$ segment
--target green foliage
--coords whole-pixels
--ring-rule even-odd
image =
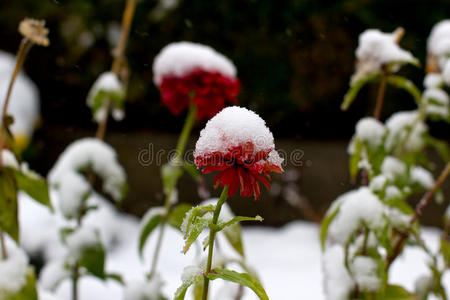
[[[421,104],[421,94],[420,90],[416,87],[414,83],[408,79],[404,77],[395,75],[389,75],[387,78],[387,83],[397,88],[403,89],[404,90],[410,94],[414,99],[418,106]]]
[[[49,194],[47,183],[44,179],[34,174],[27,173],[14,169],[14,174],[17,181],[18,188],[28,194],[32,198],[38,202],[48,207],[53,211]]]
[[[240,273],[230,270],[216,268],[206,275],[210,280],[214,280],[219,278],[228,281],[237,283],[249,288],[253,290],[258,297],[262,300],[267,300],[269,299],[264,289],[260,283],[250,275],[246,273]]]
[[[345,95],[344,98],[341,108],[343,111],[347,110],[355,99],[362,87],[364,87],[366,84],[378,81],[381,77],[381,73],[374,73],[376,74],[371,74],[364,77],[360,79],[350,86],[350,88]]]
[[[197,217],[194,222],[192,222],[190,226],[189,231],[186,232],[185,240],[185,244],[183,248],[183,253],[187,253],[192,244],[196,241],[198,237],[205,228],[209,225],[211,221],[210,218],[201,217]]]
[[[170,213],[168,220],[168,224],[170,225],[174,228],[178,230],[181,230],[181,226],[184,218],[186,214],[192,207],[192,206],[188,204],[181,203],[174,207]]]
[[[139,237],[139,244],[138,248],[139,254],[142,258],[143,253],[143,249],[149,236],[154,230],[156,228],[160,225],[163,219],[163,214],[158,212],[154,212],[156,213],[151,214],[150,218],[147,219],[140,232]]]
[[[397,285],[388,285],[386,289],[385,294],[383,299],[388,300],[418,300],[420,299],[410,293],[402,287]]]
[[[191,278],[187,278],[187,279],[183,281],[182,285],[177,289],[175,293],[174,300],[183,300],[185,297],[187,291],[190,286],[199,282],[203,280],[203,276],[200,274],[196,274]]]
[[[231,246],[241,257],[245,256],[242,239],[242,231],[241,227],[239,223],[236,223],[228,227],[223,230],[223,233],[226,239]]]
[[[13,295],[6,296],[6,300],[38,300],[38,296],[36,286],[36,281],[34,269],[30,266],[27,271],[26,279],[26,283],[25,284],[22,288],[17,294]]]
[[[340,207],[339,203],[337,203],[331,207],[327,212],[321,223],[320,232],[320,240],[322,251],[325,250],[325,244],[329,227],[331,223],[339,212],[339,207]]]
[[[92,275],[100,279],[104,280],[105,278],[104,266],[105,262],[105,252],[102,245],[100,243],[99,245],[85,249],[84,250],[78,262],[79,266],[83,267]]]
[[[111,90],[113,91],[101,89],[97,91],[95,95],[89,95],[90,99],[89,100],[91,108],[92,114],[94,117],[98,112],[99,110],[105,107],[107,101],[111,101],[113,108],[116,110],[124,111],[125,93],[123,89],[119,90]]]

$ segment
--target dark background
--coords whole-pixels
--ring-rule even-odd
[[[182,0],[176,8],[156,18],[157,1],[139,1],[128,44],[127,55],[132,73],[128,93],[125,120],[119,123],[110,122],[107,140],[115,146],[130,176],[131,193],[125,204],[125,210],[141,215],[147,207],[162,203],[157,166],[144,168],[136,162],[137,153],[151,142],[168,149],[174,146],[185,116],[174,117],[159,103],[159,93],[152,81],[152,61],[161,48],[172,41],[187,40],[207,44],[230,57],[237,67],[243,90],[239,97],[240,105],[253,109],[265,119],[276,137],[284,147],[305,149],[305,164],[297,168],[301,174],[298,178],[299,191],[308,198],[320,216],[334,197],[351,187],[347,178],[346,143],[353,133],[356,121],[363,116],[372,113],[377,86],[364,88],[349,112],[341,112],[339,107],[354,68],[354,52],[359,34],[367,28],[378,28],[384,31],[393,31],[400,25],[407,31],[400,45],[413,53],[425,65],[427,35],[435,23],[450,16],[449,1],[394,1],[390,0],[340,1],[296,0],[291,1],[247,0],[222,1]],[[93,135],[96,126],[91,120],[91,114],[84,102],[90,87],[99,74],[111,67],[111,45],[107,37],[110,28],[120,24],[125,0],[76,1],[52,0],[0,0],[0,49],[15,53],[21,38],[17,31],[18,23],[25,17],[45,19],[50,30],[51,45],[47,48],[34,47],[25,64],[25,70],[40,88],[42,123],[25,155],[33,167],[45,174],[68,143],[79,137]],[[277,216],[266,218],[269,224],[279,225],[304,215],[273,195],[266,195],[267,200],[259,202],[254,208],[280,212]],[[400,109],[413,109],[415,105],[411,97],[403,92],[388,89],[383,115],[387,116]],[[407,66],[401,72],[422,88],[424,69]],[[430,125],[433,135],[448,139],[448,125],[435,123]],[[186,190],[179,197],[186,200],[196,195],[188,179],[184,178]],[[198,123],[193,133],[194,140],[204,123]],[[251,211],[252,203],[237,204]]]

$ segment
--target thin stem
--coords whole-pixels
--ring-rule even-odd
[[[374,112],[374,118],[380,121],[382,109],[384,103],[385,91],[386,91],[387,75],[384,71],[381,77],[379,86],[378,93],[376,101],[376,106]]]
[[[414,214],[411,218],[409,222],[409,228],[411,228],[416,220],[422,215],[424,209],[430,202],[433,196],[443,183],[450,173],[450,163],[447,163],[446,167],[445,167],[431,189],[425,194],[417,205]],[[394,244],[392,253],[387,259],[386,270],[388,270],[390,266],[393,262],[400,254],[407,239],[409,235],[408,231],[406,230],[400,233],[396,240]]]
[[[184,153],[186,146],[188,140],[194,124],[197,108],[195,104],[191,103],[188,114],[185,121],[184,125],[178,140],[175,155],[173,162],[174,166],[177,168],[181,167],[182,161],[182,157]],[[160,224],[160,228],[155,250],[152,261],[150,269],[149,278],[153,277],[156,271],[157,265],[158,262],[167,221],[170,212],[171,206],[171,200],[173,196],[174,190],[176,186],[176,181],[173,186],[168,187],[166,191],[165,206],[165,214]]]
[[[72,293],[72,300],[78,300],[78,287],[79,275],[79,271],[78,264],[75,264],[73,268],[73,276]]]
[[[204,275],[204,282],[203,289],[202,300],[207,300],[208,297],[209,279],[206,275],[211,271],[213,254],[214,244],[215,237],[217,232],[215,228],[211,226],[209,235],[208,254],[207,263]],[[216,225],[219,217],[222,205],[226,202],[228,195],[228,186],[225,186],[217,203],[215,209],[212,221],[212,226]]]
[[[127,0],[123,15],[122,22],[120,39],[117,48],[113,50],[114,59],[111,67],[111,71],[120,77],[120,74],[125,61],[125,51],[129,36],[131,25],[133,19],[137,1],[135,0]],[[98,126],[96,134],[96,138],[103,140],[105,136],[109,115],[111,107],[111,101],[107,100],[104,107],[106,112],[105,116]]]
[[[1,248],[2,258],[6,260],[8,257],[8,255],[6,247],[4,235],[4,231],[0,230],[0,240]]]

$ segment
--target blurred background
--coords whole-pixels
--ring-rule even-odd
[[[332,200],[340,194],[352,188],[347,169],[348,161],[346,148],[358,118],[372,114],[377,86],[365,87],[348,113],[340,111],[340,104],[349,84],[349,79],[354,69],[354,54],[359,34],[367,28],[376,28],[391,32],[401,25],[407,31],[401,42],[402,47],[412,52],[425,65],[426,41],[433,24],[450,16],[450,6],[445,0],[423,1],[353,0],[339,1],[300,0],[281,1],[253,0],[209,1],[199,0],[141,0],[138,4],[127,49],[127,55],[131,73],[126,106],[126,118],[121,122],[110,121],[106,139],[117,151],[129,177],[130,190],[122,210],[141,216],[150,207],[164,203],[157,163],[144,164],[137,159],[142,151],[173,148],[184,121],[184,115],[175,117],[159,102],[159,93],[152,81],[152,65],[155,55],[167,44],[174,41],[187,40],[209,45],[228,56],[236,64],[242,85],[239,104],[255,111],[266,121],[274,134],[277,147],[289,155],[295,150],[299,155],[295,165],[288,161],[285,176],[276,176],[270,193],[264,192],[260,201],[235,197],[229,201],[234,211],[244,215],[262,214],[267,225],[280,226],[294,219],[319,220]],[[0,49],[15,53],[21,38],[16,29],[23,17],[45,19],[50,30],[50,48],[34,47],[25,64],[25,71],[39,88],[41,103],[41,123],[24,155],[32,167],[45,175],[67,145],[77,138],[94,135],[96,126],[85,103],[88,91],[98,75],[110,68],[112,47],[117,43],[124,4],[124,0],[1,0],[0,19],[1,34]],[[416,108],[413,99],[405,92],[388,90],[382,119],[396,111]],[[195,203],[200,201],[191,178],[186,175],[181,180],[179,201]],[[444,206],[435,205],[426,211],[425,220],[426,224],[439,225]],[[410,78],[421,88],[425,69],[406,66],[401,73]],[[447,124],[429,123],[433,136],[449,140],[450,135]],[[192,148],[204,122],[198,122],[193,132],[190,147]],[[207,177],[207,186],[212,190],[212,177]],[[443,163],[436,159],[437,172]],[[449,184],[443,189],[450,195]]]

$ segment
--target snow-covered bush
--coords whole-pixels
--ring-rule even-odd
[[[429,58],[434,67],[424,80],[425,89],[423,93],[408,79],[394,74],[404,63],[419,64],[409,51],[402,50],[398,44],[403,33],[401,28],[390,35],[376,30],[368,30],[361,34],[356,54],[357,62],[355,75],[351,79],[350,88],[344,99],[342,108],[347,109],[356,97],[360,89],[368,83],[379,82],[379,89],[373,117],[364,117],[356,124],[355,133],[348,148],[350,159],[350,175],[355,180],[360,178],[361,186],[338,197],[330,207],[322,223],[321,236],[325,290],[328,299],[419,299],[425,299],[432,294],[441,299],[448,299],[440,280],[450,264],[449,255],[450,243],[448,236],[449,225],[447,219],[439,253],[432,253],[421,239],[419,218],[423,210],[435,195],[440,196],[439,187],[450,172],[448,145],[430,135],[427,120],[449,121],[449,98],[444,89],[447,83],[445,71],[450,51],[448,21],[435,25],[429,40]],[[415,293],[400,286],[390,284],[388,274],[392,264],[408,245],[419,247],[429,256],[430,277],[426,284],[421,280]],[[395,112],[384,122],[380,121],[386,86],[403,89],[411,95],[417,106],[416,110]],[[441,155],[446,164],[440,176],[436,180],[431,173],[436,169],[424,152],[426,148],[435,148]],[[408,202],[412,195],[423,195],[422,199],[415,208]]]

